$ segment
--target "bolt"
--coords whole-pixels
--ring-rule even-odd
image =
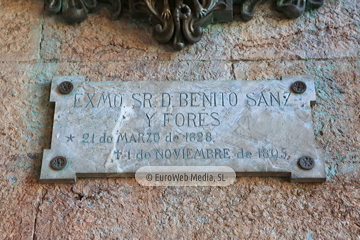
[[[65,81],[61,83],[58,87],[58,91],[62,94],[67,94],[71,93],[71,92],[73,89],[73,85],[72,83],[68,81]]]
[[[50,165],[52,169],[57,170],[61,170],[66,166],[67,162],[66,158],[62,156],[58,156],[54,158],[50,161]]]
[[[305,170],[309,170],[313,168],[315,166],[315,162],[314,159],[308,156],[305,156],[298,159],[298,164],[301,168]]]
[[[291,87],[292,91],[298,94],[304,93],[306,91],[307,87],[306,83],[305,83],[302,81],[297,81],[293,83],[292,83]]]

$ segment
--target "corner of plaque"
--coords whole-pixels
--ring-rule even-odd
[[[53,169],[51,166],[51,161],[55,158],[59,156],[61,156],[57,152],[51,149],[44,149],[41,170],[40,179],[40,183],[75,183],[76,181],[76,175],[75,171],[71,168],[71,159],[66,155],[61,154],[62,157],[66,158],[67,162],[63,169],[59,170]]]

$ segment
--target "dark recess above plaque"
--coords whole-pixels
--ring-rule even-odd
[[[89,13],[94,12],[99,8],[100,4],[106,4],[111,9],[113,19],[118,19],[121,14],[123,4],[128,5],[130,14],[135,17],[150,17],[150,21],[153,25],[153,34],[155,39],[161,44],[171,43],[176,50],[180,50],[184,48],[185,44],[192,44],[200,41],[203,34],[203,27],[211,23],[228,22],[233,21],[233,4],[240,4],[241,8],[241,16],[244,21],[248,21],[252,19],[256,8],[261,4],[272,1],[276,4],[276,8],[288,18],[297,18],[305,11],[306,7],[311,8],[318,8],[324,4],[324,0],[233,0],[203,0],[128,0],[124,1],[120,0],[47,0],[47,10],[51,13],[61,13],[67,23],[74,24],[84,21]]]

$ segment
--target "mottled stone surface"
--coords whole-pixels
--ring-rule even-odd
[[[38,0],[24,0],[10,1],[2,0],[0,3],[0,13],[1,17],[0,22],[0,61],[27,61],[38,60],[40,51],[39,47],[42,36],[43,9],[43,3]]]
[[[98,15],[91,15],[86,22],[75,26],[66,26],[58,16],[49,16],[42,13],[43,1],[8,1],[2,0],[0,11],[8,20],[1,25],[1,43],[12,47],[1,47],[0,96],[0,200],[0,239],[63,239],[186,238],[291,239],[358,239],[360,234],[360,158],[360,123],[359,100],[360,96],[359,25],[359,1],[344,0],[340,1],[328,0],[323,7],[316,11],[311,11],[296,20],[285,20],[265,5],[259,8],[253,21],[243,24],[237,14],[233,23],[213,25],[206,30],[203,40],[179,53],[173,52],[170,46],[160,46],[151,37],[151,31],[147,23],[129,20],[125,13],[123,19],[118,22],[108,20],[110,15],[105,10]],[[163,187],[144,188],[138,185],[134,179],[81,179],[74,185],[51,184],[39,184],[42,150],[50,148],[54,104],[49,103],[50,81],[56,75],[85,75],[87,81],[112,81],[117,78],[127,81],[183,80],[192,81],[210,79],[235,80],[263,80],[278,79],[285,74],[298,75],[309,74],[314,76],[317,90],[317,103],[313,109],[314,132],[317,141],[326,153],[327,182],[322,184],[292,184],[280,178],[238,178],[234,186],[223,187],[189,187],[185,188]]]

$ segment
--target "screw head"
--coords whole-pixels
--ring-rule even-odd
[[[305,82],[301,81],[294,81],[296,82],[292,83],[291,88],[293,92],[300,94],[305,92],[307,88],[307,86]]]
[[[298,159],[298,164],[301,168],[305,170],[309,170],[313,168],[315,166],[315,162],[314,159],[308,156],[304,156]]]
[[[67,162],[66,158],[62,156],[58,156],[54,158],[50,161],[50,165],[52,169],[57,170],[61,170],[66,166]]]
[[[65,81],[61,83],[58,87],[58,91],[62,94],[67,94],[71,93],[71,92],[73,89],[73,85],[72,83],[68,81]]]

